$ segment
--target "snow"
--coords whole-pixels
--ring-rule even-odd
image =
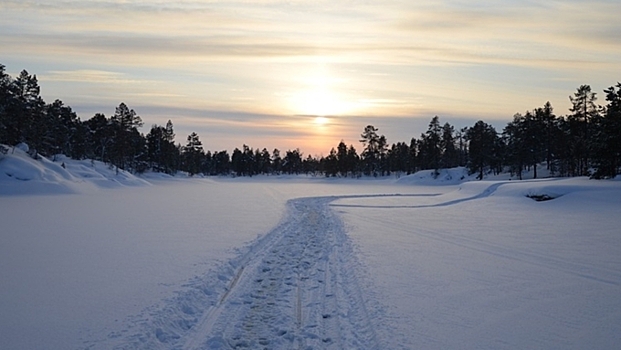
[[[0,338],[5,349],[224,349],[232,348],[377,349],[558,349],[615,348],[621,339],[621,181],[593,181],[586,178],[523,180],[489,176],[483,181],[472,181],[463,168],[444,170],[435,179],[429,171],[398,178],[368,179],[331,179],[297,176],[265,176],[249,178],[191,178],[152,174],[137,177],[97,162],[77,161],[58,155],[55,160],[30,158],[23,149],[17,148],[0,157]],[[532,200],[543,195],[553,199],[545,201]]]
[[[25,144],[20,144],[14,148],[9,147],[6,155],[0,154],[0,195],[51,194],[61,194],[93,192],[101,188],[117,188],[127,186],[149,186],[148,182],[122,170],[118,170],[98,161],[84,160],[78,161],[70,159],[63,155],[57,155],[55,161],[42,157],[36,160],[27,155],[29,147]]]
[[[387,348],[397,348],[399,344],[407,344],[404,348],[445,349],[560,349],[615,348],[621,338],[621,301],[618,297],[621,283],[621,238],[619,234],[621,192],[617,183],[588,181],[584,178],[525,182],[487,182],[465,183],[456,190],[436,197],[425,197],[422,207],[420,197],[394,197],[382,204],[382,198],[364,201],[356,198],[356,206],[345,205],[335,207],[345,219],[350,236],[359,246],[375,285],[388,308],[392,324],[399,340]],[[537,202],[525,197],[525,193],[552,193],[563,196],[547,202]],[[349,204],[346,199],[335,204]]]

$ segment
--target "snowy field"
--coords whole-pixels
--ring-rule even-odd
[[[399,179],[332,179],[297,177],[221,178],[189,179],[150,175],[140,178],[107,168],[104,164],[60,159],[33,161],[19,150],[0,159],[0,349],[571,349],[613,349],[621,343],[621,181],[595,181],[584,178],[515,181],[503,180],[462,182],[462,169],[452,170],[433,180],[424,172]],[[537,202],[526,196],[555,198]]]

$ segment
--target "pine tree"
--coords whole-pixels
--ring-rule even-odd
[[[414,173],[418,170],[419,166],[419,142],[416,138],[412,137],[410,141],[409,152],[409,161],[408,174]]]
[[[573,158],[577,161],[576,170],[577,168],[577,175],[582,176],[589,174],[590,158],[591,149],[593,148],[590,138],[593,132],[592,127],[592,121],[598,117],[597,107],[594,102],[597,100],[596,93],[592,92],[590,85],[582,85],[577,90],[573,97],[569,97],[573,107],[569,110],[573,113],[568,116],[569,128],[572,141]]]
[[[456,136],[458,141],[458,165],[460,166],[464,166],[466,165],[466,161],[468,157],[466,145],[465,135],[468,128],[464,127],[458,131]]]
[[[53,103],[46,106],[45,124],[46,128],[41,144],[42,150],[46,155],[52,155],[61,153],[70,156],[72,155],[73,138],[74,138],[78,125],[80,122],[76,114],[70,107],[66,106],[59,100],[55,100]]]
[[[13,80],[9,90],[12,96],[9,100],[5,112],[8,117],[5,121],[5,126],[7,130],[7,140],[9,144],[14,145],[21,142],[28,142],[36,154],[36,149],[41,148],[40,142],[45,129],[43,121],[44,109],[45,104],[43,100],[40,96],[40,89],[36,75],[31,75],[24,69],[17,78]]]
[[[438,116],[434,116],[430,123],[424,139],[425,145],[426,154],[428,161],[428,167],[434,170],[434,174],[437,176],[440,165],[440,160],[442,155],[441,144],[441,129]]]
[[[272,170],[274,174],[279,175],[282,171],[282,159],[280,155],[280,150],[278,149],[274,149],[272,153],[272,166],[273,170]]]
[[[350,173],[352,177],[358,177],[359,175],[360,162],[360,158],[354,146],[350,145],[347,152],[347,171],[349,175]]]
[[[601,118],[598,118],[593,143],[593,156],[594,164],[597,170],[594,175],[595,178],[612,178],[619,174],[621,165],[621,82],[616,85],[604,90],[608,104],[602,108]]]
[[[192,176],[201,172],[203,166],[204,154],[202,144],[197,133],[193,132],[187,137],[187,143],[183,150],[184,170],[187,171],[190,176]]]
[[[248,176],[252,176],[257,173],[256,172],[255,167],[256,169],[256,164],[254,156],[254,152],[252,148],[244,144],[243,147],[243,155],[242,159],[243,167],[243,175]]]
[[[283,172],[290,174],[299,174],[302,170],[302,154],[299,149],[290,150],[286,151],[285,157],[283,158],[282,167]]]
[[[554,147],[554,136],[556,132],[555,128],[557,127],[556,116],[553,112],[553,107],[549,101],[541,108],[537,109],[535,113],[538,119],[541,121],[543,128],[541,135],[542,139],[543,137],[542,143],[545,151],[545,157],[547,169],[554,172],[553,165],[553,160],[555,152]]]
[[[389,169],[391,172],[395,172],[399,175],[403,173],[408,171],[409,167],[409,155],[410,157],[409,147],[406,143],[402,142],[397,143],[392,145],[390,150],[388,154],[389,162]]]
[[[522,180],[522,174],[525,168],[527,155],[526,154],[524,137],[523,121],[524,117],[518,113],[514,115],[513,121],[507,124],[503,131],[504,143],[506,144],[507,150],[506,156],[510,171],[512,175],[517,174],[519,179]]]
[[[485,168],[494,164],[495,160],[498,156],[498,152],[494,151],[498,148],[498,136],[496,130],[490,125],[482,121],[478,121],[473,127],[469,128],[466,134],[466,138],[469,142],[469,160],[468,167],[471,173],[479,172],[478,179],[483,179],[484,172]]]
[[[224,150],[219,152],[215,152],[212,157],[212,160],[214,164],[213,166],[215,174],[222,175],[228,175],[231,170],[231,162],[230,157],[227,151]]]
[[[339,175],[343,177],[346,177],[349,171],[348,161],[347,146],[342,139],[337,147],[337,151],[336,149],[335,153],[333,148],[328,157],[331,157],[334,152],[337,164],[336,168]]]
[[[93,153],[90,149],[90,139],[89,130],[86,123],[83,122],[78,119],[75,131],[72,138],[71,145],[71,152],[70,157],[76,159],[85,159],[89,158],[93,159],[95,157],[89,157],[89,155]]]
[[[257,148],[257,153],[255,157],[256,158],[259,165],[259,173],[264,174],[268,174],[272,172],[272,167],[271,156],[269,152],[266,148],[263,148],[260,153]]]
[[[167,169],[166,158],[167,146],[172,142],[168,141],[166,128],[154,124],[149,132],[146,136],[148,160],[151,168],[155,171],[169,173],[169,169]],[[172,148],[174,148],[174,144],[172,144]]]
[[[242,176],[244,173],[244,165],[243,156],[244,158],[242,151],[237,148],[236,147],[232,153],[231,160],[231,168],[235,175],[238,176]]]
[[[144,152],[144,140],[138,140],[142,138],[137,129],[143,125],[141,118],[136,113],[133,109],[128,108],[125,103],[122,103],[116,108],[115,113],[110,119],[110,123],[114,132],[114,141],[111,148],[110,156],[112,164],[122,169],[127,170],[135,169],[139,158]]]
[[[367,175],[377,176],[382,169],[382,163],[384,156],[385,158],[387,143],[385,137],[377,134],[379,130],[371,125],[367,125],[361,135],[360,143],[363,143],[364,149],[361,155],[363,166],[363,172]]]
[[[88,155],[94,159],[104,162],[110,162],[110,155],[113,144],[115,140],[114,135],[114,129],[110,121],[106,118],[104,114],[98,113],[85,122],[88,130],[89,138],[88,140],[90,145]]]
[[[453,127],[448,122],[443,125],[440,143],[441,154],[440,164],[442,168],[451,168],[455,167],[459,165],[459,152],[457,148],[456,149],[454,134],[455,132]]]
[[[0,144],[10,144],[9,139],[8,130],[9,132],[9,122],[10,124],[9,115],[7,110],[11,102],[12,97],[11,88],[12,80],[10,76],[5,73],[5,66],[0,63]]]
[[[324,170],[324,173],[326,177],[336,177],[339,173],[339,163],[338,154],[337,152],[333,147],[330,151],[329,156],[325,157],[323,166]]]

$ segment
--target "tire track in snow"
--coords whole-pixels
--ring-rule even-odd
[[[342,222],[329,206],[330,202],[343,197],[319,197],[289,200],[287,220],[254,244],[242,258],[238,269],[218,303],[207,310],[183,339],[182,349],[329,349],[355,348],[360,349],[379,349],[373,325],[365,306],[365,301],[357,279],[355,271],[360,265],[353,252],[350,241],[344,230]]]

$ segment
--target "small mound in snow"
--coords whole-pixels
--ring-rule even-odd
[[[468,170],[464,167],[455,167],[457,168],[443,169],[439,169],[437,173],[433,170],[422,170],[410,175],[404,176],[397,180],[397,183],[407,185],[407,184],[418,185],[450,185],[459,184],[465,181],[472,180],[474,177],[468,174]]]
[[[149,185],[147,181],[139,178],[128,172],[114,168],[102,162],[89,160],[74,160],[62,155],[55,156],[53,160],[40,156],[33,159],[28,153],[28,147],[24,145],[15,148],[2,145],[4,152],[0,153],[0,195],[33,194],[59,194],[78,193],[100,188],[108,188],[126,186],[140,186]]]

